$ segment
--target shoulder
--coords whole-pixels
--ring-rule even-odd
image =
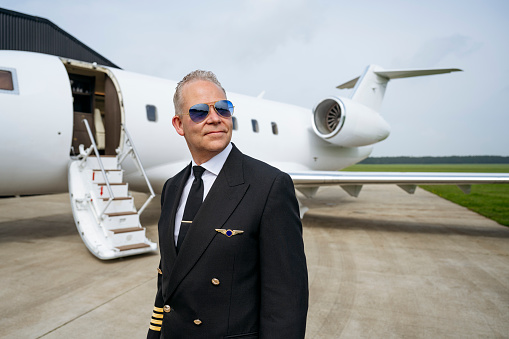
[[[247,173],[250,174],[249,170],[250,171],[254,170],[258,172],[262,173],[265,175],[273,176],[277,176],[283,173],[285,173],[277,168],[270,165],[262,161],[247,155],[243,155],[243,163]]]
[[[162,191],[163,195],[169,185],[170,186],[178,186],[181,181],[188,176],[190,172],[190,168],[191,164],[190,164],[184,168],[178,173],[174,176],[168,179],[167,180],[164,185]]]
[[[261,181],[265,182],[269,181],[273,181],[277,178],[283,178],[287,179],[291,181],[290,177],[287,173],[283,172],[277,168],[257,159],[242,153],[237,149],[236,150],[242,158],[242,165],[245,179],[246,177],[251,181]]]

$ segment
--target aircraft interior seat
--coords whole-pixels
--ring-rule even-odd
[[[96,138],[97,146],[99,150],[104,150],[105,148],[105,129],[104,125],[103,118],[99,109],[95,107],[94,112],[94,121],[96,134]]]

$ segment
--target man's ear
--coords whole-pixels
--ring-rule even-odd
[[[183,126],[182,117],[175,115],[172,119],[172,123],[176,131],[179,135],[184,136],[184,131]]]

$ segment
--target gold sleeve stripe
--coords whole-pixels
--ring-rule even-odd
[[[157,331],[161,331],[161,327],[160,326],[156,326],[150,325],[149,329],[150,328],[152,330]]]
[[[157,268],[157,270],[158,274],[162,274],[162,272],[160,268]]]
[[[158,325],[162,325],[162,320],[151,319],[151,324]]]
[[[154,311],[157,312],[163,313],[161,312],[163,312],[163,308],[154,307]]]
[[[152,316],[153,318],[157,318],[161,319],[163,318],[163,314],[153,313]]]

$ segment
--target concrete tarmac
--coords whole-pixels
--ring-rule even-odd
[[[349,197],[339,187],[322,188],[314,204],[332,205],[314,209],[303,218],[305,248],[308,262],[310,289],[310,302],[306,338],[427,338],[436,337],[459,338],[509,338],[509,229],[479,215],[420,189],[412,196],[394,186],[365,186],[358,199]],[[67,194],[0,199],[0,338],[143,338],[146,334],[152,311],[156,288],[158,254],[119,259],[114,261],[100,261],[88,252],[75,228]],[[153,202],[142,215],[142,224],[147,227],[148,238],[157,241],[158,202]],[[136,203],[141,205],[144,194],[135,194]]]

